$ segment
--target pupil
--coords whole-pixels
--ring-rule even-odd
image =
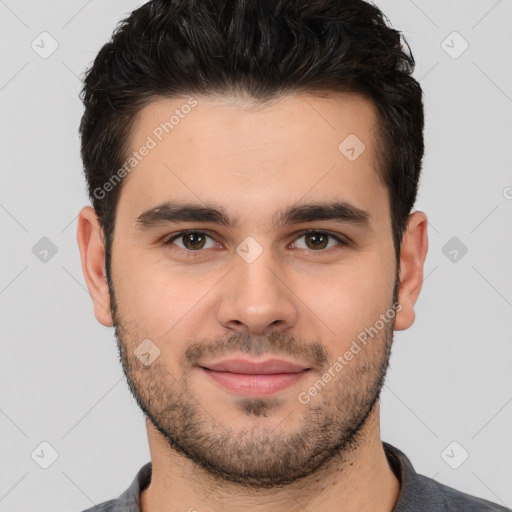
[[[323,245],[320,241],[320,244],[323,248],[325,245],[325,241],[327,237],[326,237],[323,235],[318,233],[308,234],[308,241],[317,237],[325,239]],[[318,248],[318,244],[313,243],[313,245],[317,248]]]
[[[196,237],[200,239],[203,238],[200,234],[196,233],[190,233],[187,239],[190,244],[191,246],[192,244],[192,248],[198,248],[197,246],[198,244],[201,245],[201,242],[198,243],[197,241],[193,242]]]
[[[312,245],[317,248],[320,246],[325,248],[325,244],[327,237],[321,234],[317,233],[307,235],[308,242],[313,241]],[[193,247],[191,248],[198,248],[197,245],[202,246],[202,242],[204,242],[202,235],[198,233],[190,233],[187,237],[187,243]]]

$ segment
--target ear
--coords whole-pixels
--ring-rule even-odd
[[[424,212],[417,211],[409,215],[407,228],[402,241],[400,261],[400,283],[398,297],[398,301],[402,308],[397,313],[395,320],[395,330],[404,330],[410,327],[414,323],[415,317],[414,306],[421,291],[423,280],[423,269],[428,249],[428,242],[427,231],[428,221]]]
[[[108,327],[112,326],[113,322],[110,309],[110,296],[105,271],[105,253],[103,241],[103,233],[94,209],[90,206],[85,206],[80,212],[78,218],[77,239],[79,247],[81,258],[82,269],[89,292],[93,302],[95,316],[100,323]]]

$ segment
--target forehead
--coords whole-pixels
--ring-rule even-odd
[[[302,93],[291,95],[260,105],[235,97],[186,96],[156,100],[144,107],[135,117],[132,128],[128,158],[135,153],[120,200],[133,210],[133,216],[156,204],[173,199],[229,205],[238,212],[252,208],[267,212],[274,204],[278,207],[308,199],[315,201],[346,200],[376,216],[387,212],[387,192],[378,176],[377,139],[377,115],[372,103],[357,94],[333,94],[328,97]]]

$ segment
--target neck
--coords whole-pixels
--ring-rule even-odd
[[[391,512],[398,498],[400,488],[398,480],[388,465],[380,436],[378,403],[362,430],[356,448],[331,461],[312,475],[287,486],[270,489],[255,489],[216,479],[185,457],[171,450],[159,432],[147,421],[148,438],[151,452],[152,468],[151,484],[141,493],[141,512],[170,512],[174,510],[209,512],[218,512],[228,510],[244,510],[252,512],[300,512],[304,510],[342,510],[346,512]]]

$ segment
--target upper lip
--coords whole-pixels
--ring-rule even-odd
[[[309,367],[288,361],[279,359],[270,359],[260,362],[237,358],[224,360],[218,362],[201,364],[200,366],[207,369],[215,371],[220,371],[243,374],[268,374],[291,373],[297,373],[309,369]]]

